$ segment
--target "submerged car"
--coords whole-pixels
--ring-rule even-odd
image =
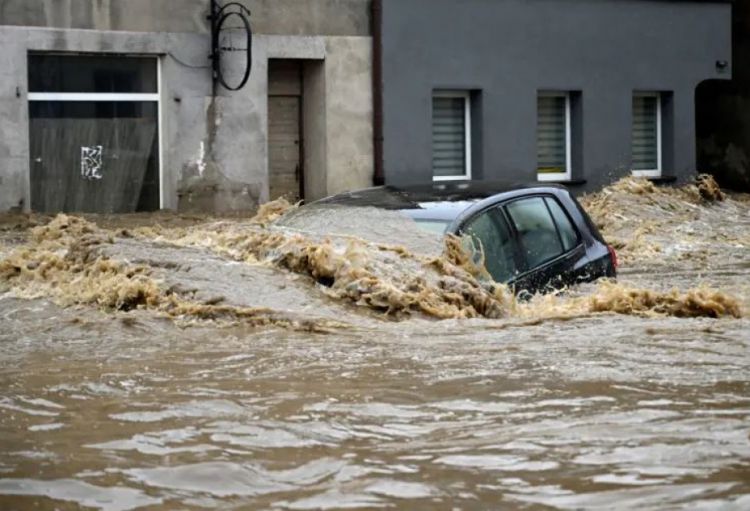
[[[351,206],[366,206],[395,210],[412,219],[420,226],[436,233],[458,235],[477,261],[484,261],[484,266],[494,281],[507,284],[517,293],[526,292],[530,293],[545,292],[578,283],[592,281],[602,277],[616,277],[617,254],[605,241],[583,208],[565,187],[558,185],[524,185],[487,182],[466,181],[401,187],[385,186],[344,193],[321,200],[315,204]]]

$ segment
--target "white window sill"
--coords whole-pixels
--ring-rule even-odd
[[[433,176],[433,182],[448,181],[462,181],[471,180],[471,177],[467,175],[462,175],[464,176]]]
[[[546,173],[542,174],[537,174],[537,181],[542,182],[550,182],[571,181],[571,176],[567,173]]]
[[[632,172],[633,176],[638,177],[658,178],[662,176],[661,170],[633,170]]]

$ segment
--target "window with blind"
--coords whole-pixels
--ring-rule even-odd
[[[659,176],[661,172],[661,98],[659,93],[636,93],[633,98],[632,153],[632,169],[634,174],[646,176]]]
[[[466,179],[471,177],[470,117],[470,97],[468,92],[451,92],[443,91],[433,93],[432,105],[433,176],[435,180]]]
[[[570,93],[557,93],[545,92],[538,95],[537,116],[537,167],[539,180],[559,180],[570,179],[571,157],[571,148]]]

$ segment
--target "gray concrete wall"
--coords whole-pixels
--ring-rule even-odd
[[[0,190],[0,210],[18,207],[28,209],[30,202],[29,171],[28,90],[27,56],[29,51],[90,52],[116,52],[161,55],[172,54],[189,61],[196,55],[205,55],[208,50],[208,40],[205,36],[186,34],[143,34],[122,32],[105,34],[92,31],[67,31],[12,27],[0,27],[0,45],[3,49],[0,70],[0,175],[3,181]],[[162,191],[165,207],[176,207],[177,185],[184,166],[197,157],[206,126],[206,97],[210,94],[211,84],[210,76],[205,69],[185,68],[169,56],[162,59],[162,83],[161,100],[162,110],[164,177]]]
[[[312,196],[319,197],[347,187],[363,187],[372,183],[372,110],[370,38],[258,35],[254,40],[253,71],[246,87],[237,93],[218,89],[217,97],[212,97],[211,71],[206,67],[210,39],[204,34],[69,30],[0,26],[0,157],[0,211],[18,207],[28,209],[30,202],[27,76],[27,56],[29,51],[129,53],[161,56],[162,206],[169,209],[225,212],[251,209],[268,199],[268,105],[268,59],[303,59],[316,65],[321,77],[310,82],[311,109],[308,122],[311,138],[308,144]]]
[[[146,32],[183,32],[208,33],[207,17],[209,0],[0,0],[0,25],[11,25],[100,30],[116,30]],[[319,35],[362,36],[369,35],[369,0],[241,0],[251,11],[254,32],[262,34],[285,35]]]
[[[326,39],[326,62],[308,62],[304,68],[303,89],[304,153],[305,196],[307,200],[314,200],[344,191],[372,186],[374,165],[372,117],[373,110],[372,85],[371,39],[359,37],[330,37]]]
[[[328,156],[327,151],[326,92],[325,64],[321,61],[306,61],[303,70],[303,100],[304,178],[305,196],[313,200],[327,195],[328,186],[326,169]]]
[[[326,38],[327,57],[326,62],[326,131],[328,140],[326,146],[327,188],[324,195],[329,195],[372,185],[374,166],[372,117],[373,108],[372,89],[372,65],[371,52],[372,44],[369,38],[355,37]]]
[[[198,98],[203,108],[191,124],[184,124],[178,119],[164,127],[175,147],[187,149],[187,153],[178,148],[179,153],[165,165],[165,176],[173,182],[170,198],[177,201],[166,203],[165,207],[187,211],[206,211],[227,212],[253,209],[258,203],[267,201],[269,197],[268,162],[268,60],[290,58],[325,61],[326,56],[325,39],[318,37],[257,36],[253,44],[253,69],[248,83],[241,91],[231,92],[218,88],[216,97],[212,99],[209,87]],[[165,113],[165,119],[175,119],[174,113]],[[204,78],[208,81],[209,73],[203,71]],[[182,107],[184,99],[178,105],[178,109]]]
[[[478,91],[481,102],[481,148],[475,148],[474,165],[485,179],[536,180],[536,103],[538,90],[580,91],[581,132],[578,142],[579,164],[573,168],[572,179],[584,179],[591,190],[630,172],[631,106],[633,90],[671,92],[672,154],[664,157],[671,165],[663,173],[684,180],[695,171],[695,133],[694,98],[696,86],[705,79],[731,77],[731,69],[719,74],[715,64],[717,60],[731,61],[730,5],[717,2],[642,0],[383,0],[384,175],[388,184],[431,180],[431,94],[434,89],[468,89]]]

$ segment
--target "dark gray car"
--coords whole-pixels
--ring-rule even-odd
[[[616,276],[617,260],[615,252],[604,240],[582,207],[565,187],[557,185],[523,185],[492,182],[477,182],[465,181],[406,187],[378,187],[346,193],[324,199],[317,203],[356,206],[371,206],[398,211],[411,218],[425,229],[444,234],[451,233],[463,238],[465,245],[476,254],[484,254],[486,269],[496,282],[506,283],[519,292],[543,292],[581,282]]]

